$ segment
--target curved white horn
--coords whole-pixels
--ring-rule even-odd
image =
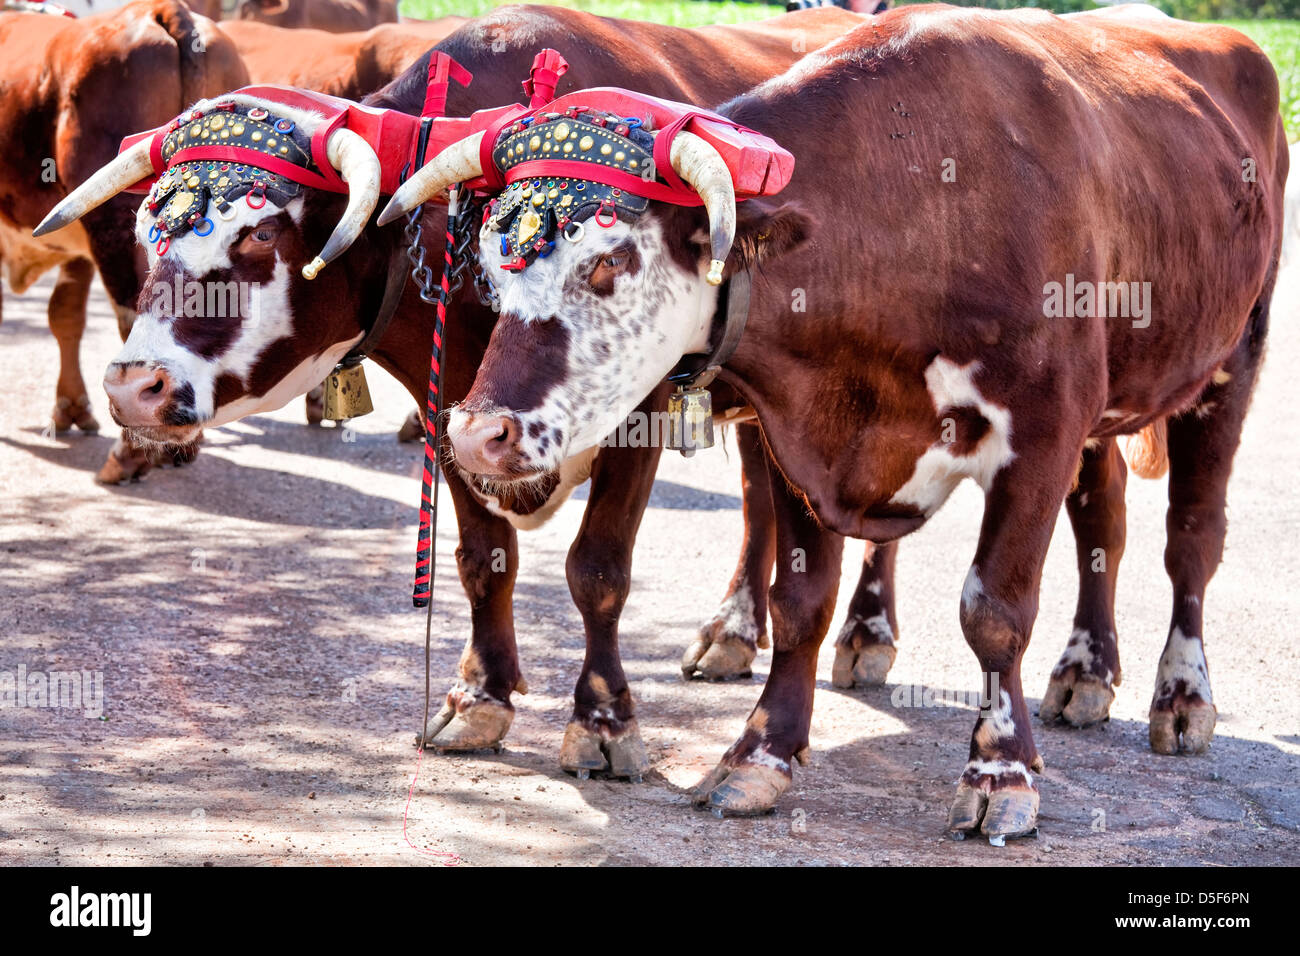
[[[153,166],[150,154],[152,140],[147,138],[135,144],[98,170],[54,207],[33,232],[34,237],[40,237],[70,224],[121,192],[153,174]]]
[[[324,266],[347,250],[363,232],[378,202],[381,176],[381,164],[375,152],[363,138],[353,131],[342,128],[331,134],[326,146],[327,158],[349,187],[347,207],[319,255],[301,270],[306,279],[313,279]]]
[[[694,188],[700,196],[709,215],[710,229],[711,262],[707,276],[709,284],[716,285],[721,284],[725,262],[734,240],[736,225],[736,202],[731,174],[717,150],[705,140],[690,132],[680,131],[673,139],[670,152],[670,161],[673,169],[682,180]]]
[[[480,157],[481,144],[484,133],[480,131],[448,146],[398,188],[378,219],[379,226],[385,225],[408,213],[455,183],[478,178],[483,173]]]

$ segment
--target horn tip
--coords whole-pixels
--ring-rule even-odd
[[[725,262],[720,259],[711,259],[706,278],[706,282],[710,285],[717,286],[721,284],[723,279],[723,273],[725,266]]]
[[[61,228],[67,224],[56,209],[46,216],[38,226],[32,232],[33,237],[39,238]]]
[[[405,212],[403,205],[395,195],[381,212],[378,217],[377,222],[378,226],[385,226],[401,217]]]
[[[318,255],[309,263],[302,268],[302,274],[305,279],[309,280],[313,280],[326,265],[326,261]]]

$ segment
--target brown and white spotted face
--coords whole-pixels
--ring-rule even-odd
[[[633,223],[620,221],[605,229],[589,220],[578,241],[559,240],[553,253],[517,272],[503,271],[499,235],[487,224],[480,237],[480,260],[497,287],[502,308],[483,364],[466,401],[451,412],[448,430],[459,468],[468,473],[518,481],[557,468],[564,459],[595,446],[622,422],[685,354],[706,350],[718,291],[705,280],[709,254],[702,244],[669,242],[661,218],[648,212]]]
[[[193,441],[203,427],[228,423],[247,415],[273,410],[316,386],[363,335],[358,319],[386,270],[387,254],[363,251],[309,281],[302,272],[320,254],[326,261],[342,254],[362,232],[378,197],[379,163],[372,149],[347,129],[333,132],[326,150],[353,191],[346,197],[304,187],[278,202],[272,194],[234,196],[223,213],[213,199],[202,212],[207,221],[167,236],[158,230],[159,212],[144,201],[137,212],[136,239],[147,251],[147,271],[130,334],[106,371],[104,383],[113,417],[133,442],[183,444]],[[142,175],[125,152],[66,200],[49,220],[53,229],[65,224]],[[219,102],[266,109],[309,137],[325,119],[320,114],[230,93]],[[194,105],[195,116],[222,109],[213,100]]]

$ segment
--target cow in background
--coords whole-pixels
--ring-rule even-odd
[[[115,11],[82,19],[15,13],[0,13],[0,233],[0,263],[11,288],[21,294],[47,270],[60,270],[49,304],[49,323],[61,353],[53,421],[56,429],[98,429],[79,366],[78,351],[86,320],[86,299],[96,269],[114,305],[123,339],[131,327],[140,290],[141,257],[133,239],[136,199],[125,195],[109,201],[68,230],[37,240],[31,231],[57,203],[115,154],[124,135],[168,121],[191,102],[247,81],[247,74],[231,42],[208,20],[177,0],[142,0]],[[122,478],[122,461],[145,460],[145,453],[120,442],[99,476],[107,482]],[[127,96],[122,85],[127,77],[132,85]]]
[[[379,24],[398,22],[397,0],[241,0],[232,19],[251,20],[291,29],[307,28],[336,33],[362,31]]]
[[[430,21],[405,21],[400,24],[386,23],[361,32],[333,33],[317,29],[288,29],[249,19],[224,21],[219,28],[233,41],[254,84],[292,86],[358,101],[395,79],[432,46],[466,22],[464,17],[448,17]]]

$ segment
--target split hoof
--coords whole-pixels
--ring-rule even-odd
[[[129,481],[138,481],[154,467],[149,453],[122,445],[120,441],[110,451],[108,457],[96,476],[98,482],[111,485],[120,484]]]
[[[606,736],[575,720],[571,721],[566,728],[560,755],[560,764],[563,771],[574,774],[581,780],[587,780],[593,772],[640,783],[649,768],[649,761],[636,721],[632,718],[617,735]]]
[[[948,815],[947,830],[955,839],[963,839],[966,834],[977,832],[984,834],[992,844],[1002,846],[1006,838],[1036,835],[1039,795],[1026,773],[973,776],[964,773]],[[1006,780],[1009,775],[1014,779],[1011,783]]]
[[[424,742],[426,747],[439,753],[456,753],[490,749],[500,751],[503,740],[513,721],[514,709],[494,701],[477,700],[463,709],[454,710],[449,706],[444,706],[437,719],[437,726]]]
[[[718,817],[763,815],[773,811],[778,800],[791,784],[791,776],[774,767],[756,763],[742,763],[734,768],[721,764],[696,788],[692,798],[694,805],[708,810]]]
[[[409,414],[397,433],[397,440],[404,443],[408,442],[423,441],[425,437],[425,425],[418,407]]]
[[[1210,746],[1217,720],[1217,711],[1213,704],[1196,699],[1181,698],[1164,705],[1153,704],[1149,716],[1149,737],[1151,749],[1159,754],[1174,755],[1180,752],[1195,754],[1204,753]]]
[[[718,623],[707,625],[684,653],[681,665],[683,677],[688,680],[698,678],[714,681],[752,677],[751,666],[757,654],[757,648],[738,636],[726,634]]]
[[[1094,676],[1069,672],[1062,675],[1053,674],[1039,709],[1039,715],[1042,720],[1049,723],[1061,718],[1072,726],[1081,728],[1109,719],[1109,709],[1115,698],[1113,689]]]
[[[74,400],[63,396],[58,397],[51,418],[55,432],[65,432],[75,427],[86,433],[97,433],[101,427],[93,414],[88,396],[84,394]]]
[[[883,685],[896,658],[897,650],[893,645],[873,644],[856,649],[850,644],[836,645],[836,652],[832,670],[832,683],[835,687],[847,689],[856,686],[876,686]]]

